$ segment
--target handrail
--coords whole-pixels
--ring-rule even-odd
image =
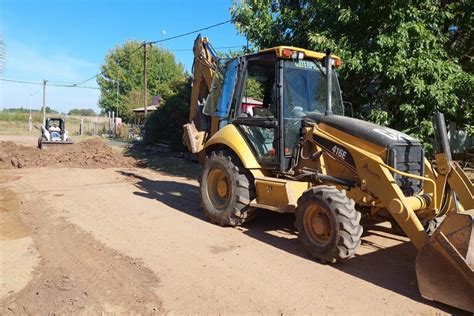
[[[402,176],[427,181],[431,183],[433,191],[433,202],[435,207],[433,208],[437,209],[436,200],[437,202],[436,187],[436,182],[427,176],[420,176],[400,171],[384,163],[376,162],[379,164],[383,167],[384,167]]]

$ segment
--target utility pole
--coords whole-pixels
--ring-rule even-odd
[[[32,128],[32,121],[31,108],[31,104],[30,107],[29,113],[28,126],[28,131],[31,132]]]
[[[28,131],[31,132],[32,128],[32,103],[31,99],[32,95],[30,92],[29,97],[29,108],[30,106],[29,112],[28,127]]]
[[[144,68],[143,72],[144,80],[144,123],[146,123],[147,115],[147,43],[145,42],[143,43],[144,53]]]
[[[43,104],[42,108],[43,118],[43,127],[46,123],[46,113],[45,109],[46,105],[46,88],[47,80],[43,80]]]
[[[116,95],[116,107],[117,117],[119,117],[119,109],[118,105],[119,91],[119,81],[116,81],[117,88]]]

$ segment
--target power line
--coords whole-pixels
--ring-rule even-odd
[[[102,74],[102,72],[99,73],[79,83],[73,85],[77,85],[78,86],[83,84],[93,79]]]
[[[99,87],[83,86],[73,85],[75,84],[69,85],[64,85],[54,84],[50,84],[48,85],[57,87],[74,88],[78,88],[87,89],[100,90],[100,88]]]
[[[214,47],[215,50],[229,49],[236,48],[241,48],[245,46],[246,45],[240,45],[236,46],[230,46],[218,47]],[[170,52],[174,52],[189,51],[193,51],[193,49],[191,48],[187,49],[163,49],[163,51]]]
[[[140,49],[145,45],[154,44],[163,42],[179,38],[200,32],[206,30],[219,26],[232,22],[232,20],[229,20],[218,23],[182,34],[160,40],[155,41],[145,42],[136,49],[130,53],[131,55]],[[60,87],[75,88],[96,89],[100,89],[96,87],[80,86],[83,84],[93,79],[102,74],[102,71],[89,78],[78,83],[65,84],[53,83],[49,82],[48,85],[53,86]],[[20,80],[0,78],[2,81],[18,83],[26,84],[43,85],[43,83],[41,82],[24,81]],[[220,47],[215,49],[224,49],[237,48],[242,46],[230,46],[226,47]],[[192,51],[192,49],[180,49],[178,50],[164,50],[167,51]]]
[[[155,41],[145,42],[132,51],[130,54],[133,54],[143,48],[144,45],[154,44],[163,42],[179,38],[200,32],[206,30],[226,24],[232,22],[232,19],[229,20],[221,22],[205,27],[195,30],[191,31],[171,37],[160,40]],[[102,74],[102,72],[100,72],[83,81],[75,85],[80,85],[89,81],[93,79]],[[186,51],[184,50],[166,50],[169,51]],[[237,48],[235,47],[224,47],[221,49],[230,48]],[[242,46],[238,46],[236,47],[240,47]],[[193,49],[188,49],[191,50]]]
[[[191,31],[185,33],[159,40],[153,41],[145,42],[138,47],[129,54],[133,54],[141,49],[145,45],[155,44],[175,39],[187,36],[193,34],[212,28],[222,25],[232,22],[232,20],[229,20],[211,25],[206,27]]]
[[[81,85],[93,79],[102,74],[101,72],[79,83],[66,83],[62,84],[60,83],[48,82],[49,87],[50,86],[72,88],[97,89],[101,89],[97,87],[83,86]],[[28,81],[12,79],[0,78],[3,81],[17,83],[35,85],[43,85],[43,83],[41,82]],[[225,49],[240,48],[244,45],[236,45],[234,46],[229,46],[217,47],[214,49],[219,50]],[[194,49],[163,49],[163,51],[170,52],[192,51]],[[38,91],[32,94],[33,95],[37,94],[41,89],[41,87]],[[144,47],[142,43],[139,48]],[[146,43],[150,44],[151,42]]]
[[[84,86],[80,86],[75,84],[61,84],[48,82],[48,85],[58,87],[75,88],[94,89],[99,90],[99,88],[97,87]],[[34,85],[43,85],[43,83],[41,82],[28,81],[12,79],[0,78],[1,82],[2,81],[17,83]]]
[[[160,40],[149,42],[147,43],[150,44],[154,44],[159,43],[186,36],[193,34],[212,28],[222,25],[232,22],[232,19],[225,21],[209,26],[196,30],[185,33],[171,37]]]
[[[33,82],[25,81],[10,79],[0,78],[3,81],[12,82],[17,83],[30,84],[42,85],[44,83],[37,82]]]
[[[162,49],[162,51],[169,52],[176,52],[193,51],[192,47],[187,49]],[[216,47],[213,49],[218,50],[226,49],[241,48],[245,46],[246,45],[233,45],[235,46],[230,46]],[[99,73],[79,83],[73,85],[81,85],[93,79],[102,74],[102,72]],[[143,48],[143,44],[136,49],[136,50],[131,52],[130,54],[132,54],[139,50],[139,49]]]

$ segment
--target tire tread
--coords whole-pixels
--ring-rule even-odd
[[[356,250],[361,243],[361,236],[364,228],[360,225],[361,213],[355,210],[355,204],[354,200],[348,198],[344,190],[340,191],[334,186],[321,185],[313,187],[304,192],[298,200],[298,206],[295,213],[296,217],[295,225],[299,233],[298,237],[313,258],[332,263],[339,261],[344,261],[351,258],[355,255]],[[329,250],[323,253],[314,245],[306,235],[304,230],[303,219],[306,208],[309,204],[317,202],[328,207],[333,214],[337,227],[337,235],[335,242]]]

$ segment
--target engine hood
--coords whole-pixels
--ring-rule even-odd
[[[354,118],[336,115],[330,115],[310,114],[305,117],[308,118],[318,123],[322,123],[346,133],[374,144],[391,149],[398,145],[421,145],[420,141],[408,135],[390,128],[377,125],[369,122]]]

